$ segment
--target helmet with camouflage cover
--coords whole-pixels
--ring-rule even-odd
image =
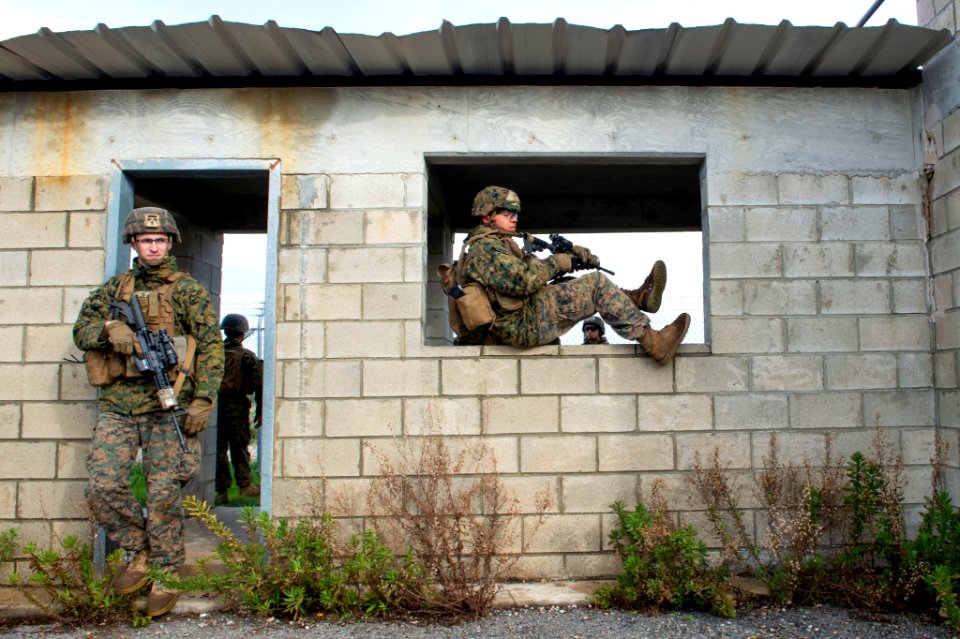
[[[172,236],[174,242],[181,242],[179,231],[173,216],[169,211],[158,207],[141,207],[132,210],[127,217],[123,232],[123,242],[131,243],[135,235],[160,233]]]
[[[592,326],[598,328],[601,336],[605,335],[605,326],[603,320],[597,315],[595,315],[583,321],[583,325],[582,328],[583,332],[586,332],[588,326]]]
[[[220,327],[222,331],[230,330],[246,334],[249,329],[249,324],[247,318],[240,314],[232,313],[225,316],[222,321]]]
[[[517,194],[513,191],[504,187],[496,186],[487,186],[476,195],[472,206],[471,215],[477,217],[481,217],[489,215],[500,209],[505,209],[519,213],[521,210],[520,200]]]

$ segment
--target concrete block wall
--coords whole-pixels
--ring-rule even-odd
[[[72,344],[71,329],[82,302],[91,289],[102,283],[104,270],[105,211],[108,194],[107,176],[84,175],[63,177],[0,177],[0,224],[5,228],[0,244],[0,457],[4,460],[0,474],[0,530],[18,526],[23,540],[49,546],[53,537],[73,533],[90,533],[83,506],[86,481],[85,459],[93,423],[95,390],[86,384],[84,365],[63,361],[80,353]]]

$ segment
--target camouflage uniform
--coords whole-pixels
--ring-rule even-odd
[[[533,255],[525,255],[509,234],[498,231],[476,241],[470,248],[463,271],[469,279],[483,284],[497,298],[493,305],[497,317],[487,333],[494,343],[525,347],[547,344],[568,331],[578,322],[597,313],[622,337],[632,340],[639,340],[649,324],[649,319],[625,293],[602,273],[593,271],[559,284],[548,284],[549,280],[563,272],[554,255],[542,260]],[[480,233],[490,233],[490,227],[483,224],[474,228],[467,236],[467,240]],[[483,336],[473,335],[461,336],[462,343],[479,343]],[[518,305],[518,310],[507,310]]]
[[[262,407],[262,367],[260,361],[252,351],[243,347],[243,335],[224,339],[224,350],[239,350],[243,353],[239,361],[239,374],[242,390],[238,392],[221,391],[218,396],[217,417],[216,493],[226,493],[231,485],[230,463],[232,462],[237,485],[241,488],[251,485],[250,457],[248,448],[251,438],[251,432],[249,416],[251,405],[248,395],[253,392],[256,403],[256,421],[259,425]]]
[[[189,453],[182,453],[169,413],[161,411],[155,385],[148,377],[120,378],[98,391],[98,419],[87,461],[89,480],[87,495],[93,514],[112,540],[131,553],[147,548],[152,562],[164,567],[179,567],[184,559],[181,487],[199,468],[199,441],[194,437],[187,437]],[[191,335],[196,339],[195,379],[187,378],[178,397],[181,406],[187,406],[193,398],[215,399],[223,372],[223,351],[216,317],[208,291],[190,275],[183,275],[176,283],[172,298],[176,334]],[[103,335],[104,324],[110,317],[109,305],[114,299],[121,276],[115,276],[92,292],[83,305],[73,329],[74,340],[79,349],[110,348],[110,342]],[[175,258],[167,257],[158,266],[148,267],[135,260],[132,270],[135,291],[154,290],[168,282],[177,269]],[[141,449],[147,485],[147,518],[129,488],[130,469]]]

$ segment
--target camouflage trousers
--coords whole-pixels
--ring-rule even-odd
[[[183,511],[181,503],[181,486],[200,469],[200,443],[196,437],[187,437],[188,453],[181,450],[175,430],[168,414],[161,411],[132,416],[101,411],[86,462],[89,475],[87,498],[94,516],[110,538],[129,553],[148,549],[150,561],[164,567],[178,567],[183,564],[185,556],[183,537]],[[141,449],[143,453],[142,461],[146,485],[146,515],[131,491],[130,471]]]
[[[520,347],[549,344],[571,329],[580,321],[598,313],[615,332],[626,339],[639,340],[649,325],[649,319],[623,291],[600,271],[592,271],[574,279],[546,286],[526,301],[522,309],[502,319],[498,318],[491,330],[498,342]]]
[[[218,398],[216,468],[215,488],[217,493],[226,493],[232,482],[230,470],[231,460],[237,485],[241,488],[251,485],[250,453],[248,449],[251,439],[250,418],[249,420],[250,402],[246,397],[234,398],[221,394]]]

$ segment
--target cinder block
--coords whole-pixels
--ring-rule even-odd
[[[916,205],[911,205],[897,206],[895,205],[890,207],[891,231],[891,237],[895,240],[924,240],[923,233],[924,224],[921,212],[921,207]]]
[[[62,312],[62,317],[59,321],[73,325],[78,316],[81,306],[91,291],[91,289],[86,287],[67,287],[63,289]]]
[[[61,322],[62,291],[57,288],[4,288],[3,293],[4,304],[0,304],[0,324],[56,324]]]
[[[779,198],[781,204],[834,204],[845,203],[849,201],[848,179],[845,175],[780,174],[779,179]]]
[[[823,389],[824,385],[823,358],[819,356],[811,355],[785,355],[781,356],[758,356],[753,358],[752,375],[753,389],[759,391],[811,390]]]
[[[597,391],[596,359],[590,358],[566,358],[552,357],[541,359],[521,359],[520,367],[521,393],[526,394],[591,394]]]
[[[58,363],[63,359],[76,351],[72,337],[72,326],[66,325],[55,325],[51,326],[25,326],[26,337],[24,343],[24,359],[28,362],[54,362]],[[0,329],[0,344],[2,344],[2,333],[3,329]]]
[[[925,465],[929,467],[930,463],[936,456],[936,430],[931,428],[925,429],[905,429],[900,431],[902,454],[902,461],[904,465]],[[923,497],[930,497],[928,493]]]
[[[67,219],[64,213],[3,213],[5,231],[0,237],[0,249],[20,249],[61,248],[66,246],[67,228]]]
[[[480,398],[452,398],[404,399],[404,432],[408,435],[479,435],[481,431],[481,409]]]
[[[67,236],[68,240],[67,245],[71,248],[103,248],[105,244],[105,236],[104,229],[106,214],[98,212],[77,212],[68,214],[69,227]]]
[[[561,415],[561,432],[624,432],[635,431],[637,427],[637,402],[636,395],[595,395],[563,396],[560,401]]]
[[[4,326],[0,328],[0,362],[22,362],[24,359],[24,328],[20,326]]]
[[[955,231],[951,231],[940,236],[933,238],[930,244],[930,253],[931,265],[934,273],[946,273],[954,270],[960,267],[960,248],[957,247],[959,233]]]
[[[416,247],[408,247],[403,250],[404,258],[404,282],[424,282],[424,262],[425,264],[424,249],[421,245]],[[436,271],[431,269],[428,274],[433,275]]]
[[[795,394],[790,396],[790,424],[792,428],[811,429],[824,429],[831,431],[835,429],[855,428],[864,427],[861,396],[859,393],[814,393],[812,394]]]
[[[0,364],[0,401],[47,400],[54,400],[58,398],[58,364]]]
[[[453,480],[457,489],[468,489],[476,480],[467,476],[482,473],[493,473],[514,474],[518,472],[517,460],[518,459],[517,437],[445,437],[441,439],[433,437],[408,436],[400,438],[365,440],[363,444],[363,465],[361,473],[365,476],[383,475],[385,466],[391,467],[393,472],[403,474],[419,474],[424,465],[431,466],[434,459],[441,465],[448,464],[451,471],[459,476]],[[442,442],[443,450],[437,447],[437,442]]]
[[[70,250],[54,251],[38,250],[31,253],[30,280],[30,286],[77,286],[84,285],[95,286],[103,281],[104,268],[103,263],[105,253],[101,250]]]
[[[861,348],[865,351],[919,351],[930,352],[933,326],[928,320],[926,316],[898,316],[873,318],[865,317],[860,320],[861,340]]]
[[[406,185],[402,174],[345,174],[332,176],[330,183],[330,204],[332,208],[396,208],[405,206]]]
[[[275,422],[275,437],[280,438],[300,438],[319,437],[323,435],[324,411],[324,402],[320,400],[279,400],[276,405]]]
[[[21,403],[5,403],[0,405],[0,439],[15,439],[20,436],[21,414]]]
[[[336,504],[335,500],[327,502],[324,487],[325,481],[319,478],[303,479],[293,479],[281,477],[276,477],[273,481],[273,490],[272,497],[273,509],[272,516],[277,517],[314,517],[320,512],[334,511],[327,504]]]
[[[934,353],[935,377],[937,388],[957,388],[958,384],[957,365],[957,354],[956,351]]]
[[[787,320],[788,352],[829,352],[858,351],[858,324],[856,318],[836,318],[818,316],[814,318],[791,318]]]
[[[362,284],[363,319],[416,319],[422,316],[423,301],[422,297],[423,287],[418,283],[407,283],[399,284]]]
[[[325,357],[326,353],[326,324],[322,322],[303,322],[301,333],[303,337],[302,345],[301,356],[308,359],[321,359]]]
[[[899,314],[905,314],[928,313],[928,308],[926,294],[927,289],[925,281],[915,279],[911,280],[897,280],[892,282],[893,300],[893,312]]]
[[[783,248],[784,273],[786,277],[798,278],[803,277],[833,277],[852,276],[855,272],[853,244],[841,242],[830,242],[828,243],[784,243]]]
[[[786,396],[778,394],[765,394],[752,393],[733,395],[719,395],[715,398],[716,430],[780,430],[788,427],[788,402]]]
[[[923,247],[918,243],[896,243],[876,242],[874,243],[859,243],[855,245],[855,261],[857,274],[861,276],[877,276],[916,277],[925,275],[925,264]]]
[[[401,434],[402,421],[402,405],[400,399],[345,399],[343,400],[327,400],[325,429],[327,437],[388,436]]]
[[[297,394],[288,396],[297,396],[305,398],[314,397],[320,398],[331,397],[359,397],[361,393],[361,366],[359,361],[336,361],[310,360],[302,363],[300,379],[301,384]]]
[[[326,328],[327,358],[370,358],[375,357],[396,358],[401,356],[402,338],[402,323],[398,321],[349,321],[328,323]]]
[[[638,397],[639,430],[650,432],[670,432],[682,430],[708,430],[713,428],[713,405],[711,395],[668,394],[664,395],[644,396]]]
[[[524,542],[527,546],[527,553],[581,552],[600,551],[601,542],[600,515],[590,514],[588,515],[550,515],[544,518],[541,524],[529,538],[525,535]],[[524,517],[524,531],[532,530],[538,523],[534,516]]]
[[[919,177],[917,173],[909,172],[894,176],[873,177],[863,176],[855,176],[851,177],[852,201],[856,204],[915,204],[920,202],[920,196]]]
[[[676,374],[676,388],[678,392],[742,391],[747,389],[749,384],[748,362],[747,358],[714,356],[709,358],[679,358],[675,360]]]
[[[600,435],[597,439],[600,472],[633,472],[674,470],[674,441],[672,436],[665,434],[632,434],[623,434]]]
[[[626,357],[602,357],[598,359],[599,375],[599,389],[601,393],[658,393],[671,392],[673,388],[673,381],[671,372],[668,367],[661,366],[649,358]]]
[[[282,176],[281,199],[281,209],[325,209],[328,205],[329,176],[323,175],[305,175],[286,175]]]
[[[297,248],[281,248],[278,253],[278,282],[285,284],[307,284],[324,283],[327,279],[327,248],[299,247]]]
[[[912,390],[910,391],[884,392],[868,393],[864,395],[864,413],[868,424],[876,424],[881,427],[916,426],[935,426],[935,396],[932,390]]]
[[[610,504],[619,499],[630,505],[637,503],[637,478],[635,474],[606,474],[602,475],[570,475],[562,477],[562,513],[608,513]]]
[[[11,481],[0,481],[0,520],[11,520],[16,518],[16,492],[17,482]],[[4,521],[4,526],[7,524]]]
[[[537,580],[545,579],[550,580],[567,578],[564,555],[533,555],[527,554],[519,557],[515,564],[510,567],[507,578],[520,581]]]
[[[785,465],[792,463],[796,466],[802,466],[806,459],[815,467],[822,466],[825,460],[825,442],[823,433],[807,432],[787,432],[777,433],[777,453],[779,461]],[[754,436],[753,446],[754,452],[753,464],[758,467],[763,464],[763,458],[769,454],[769,435],[757,432]],[[836,449],[832,452],[835,456]]]
[[[520,471],[524,473],[552,473],[595,472],[597,468],[597,443],[595,437],[586,435],[529,435],[521,437],[520,448]]]
[[[612,578],[621,572],[622,566],[620,558],[613,554],[608,552],[600,554],[572,554],[566,555],[566,568],[563,578],[570,579],[595,579]],[[606,534],[602,536],[606,540]]]
[[[890,240],[890,234],[889,207],[866,206],[850,207],[843,207],[824,207],[820,212],[821,235],[820,240]]]
[[[849,390],[895,388],[897,381],[897,365],[896,356],[892,354],[854,354],[852,355],[828,355],[825,360],[827,388],[831,390]]]
[[[402,174],[405,189],[404,200],[404,205],[408,207],[423,207],[424,203],[424,196],[427,188],[426,175],[423,173]]]
[[[825,314],[835,313],[845,315],[865,315],[871,313],[890,313],[890,283],[885,280],[861,280],[826,280],[820,283],[820,310]]]
[[[363,244],[364,226],[363,213],[359,211],[347,210],[331,210],[327,211],[319,211],[302,214],[303,224],[303,242],[308,245],[356,245]]]
[[[710,309],[714,317],[726,315],[743,315],[743,288],[741,282],[729,280],[712,280],[710,283]]]
[[[349,283],[370,282],[374,283],[393,282],[402,282],[404,275],[404,253],[402,248],[387,248],[367,247],[356,248],[330,249],[328,257],[329,266],[328,278],[331,283]]]
[[[717,317],[712,320],[711,342],[711,351],[716,354],[729,353],[767,353],[784,351],[784,336],[783,321],[779,319],[755,318],[723,318]]]
[[[107,188],[106,178],[100,176],[92,175],[86,176],[73,175],[69,176],[38,176],[36,180],[35,211],[61,211],[102,210],[106,208]]]
[[[23,415],[22,438],[27,439],[91,439],[96,421],[96,405],[89,402],[28,402],[23,404]]]
[[[550,476],[501,476],[500,481],[502,486],[506,493],[517,500],[517,508],[520,513],[531,514],[538,512],[538,508],[544,507],[543,513],[559,513],[560,503],[559,478]]]
[[[60,481],[20,481],[17,514],[19,518],[28,519],[56,519],[71,518],[84,519],[89,515],[83,493],[86,482],[80,481]]]
[[[554,396],[519,396],[517,397],[486,397],[482,400],[483,420],[483,432],[489,434],[559,432],[559,398]]]
[[[21,480],[34,479],[53,479],[55,475],[56,442],[34,442],[0,441],[0,458],[7,460],[16,460],[16,463],[0,464],[0,479],[17,479]]]
[[[726,244],[711,245],[709,258],[711,278],[716,279],[732,279],[780,277],[782,273],[782,266],[781,245],[777,243],[730,243]]]
[[[2,251],[0,254],[0,287],[15,287],[26,286],[28,282],[28,251]]]
[[[960,347],[960,312],[953,311],[944,314],[936,318],[935,330],[936,336],[936,341],[938,349],[954,349]]]
[[[723,207],[716,206],[708,208],[707,231],[710,242],[743,242],[746,238],[745,230],[744,211],[743,207]]]
[[[282,473],[284,477],[325,477],[360,476],[360,439],[311,439],[295,438],[282,441],[283,452]]]
[[[425,233],[425,226],[422,211],[414,210],[375,210],[366,212],[364,218],[364,241],[368,244],[423,244]]]
[[[519,386],[518,361],[513,359],[464,359],[442,360],[441,383],[444,395],[514,395],[518,393]]]
[[[86,461],[90,448],[90,443],[87,439],[83,441],[60,441],[57,446],[57,479],[88,479]]]
[[[314,284],[300,287],[304,320],[326,320],[349,319],[354,320],[361,317],[363,305],[362,286],[358,284]]]
[[[898,365],[898,380],[900,388],[929,388],[933,386],[933,356],[928,353],[908,353],[897,355]]]
[[[436,360],[418,359],[406,360],[368,360],[363,363],[363,396],[398,396],[403,397],[423,395],[431,396],[439,393],[440,362]]]
[[[721,433],[675,433],[675,443],[677,454],[677,470],[688,470],[692,469],[698,454],[703,468],[711,467],[715,448],[719,451],[719,459],[721,464],[732,469],[747,469],[751,467],[751,454],[750,435],[746,433],[725,432]]]
[[[4,177],[0,179],[0,211],[30,211],[33,193],[33,178],[26,178]]]
[[[745,208],[745,220],[746,240],[752,242],[775,241],[816,241],[817,237],[817,218],[815,209],[794,207],[786,208],[765,207]]]
[[[275,332],[275,340],[276,356],[278,360],[293,359],[299,358],[301,354],[301,324],[298,322],[277,322]]]
[[[816,281],[812,280],[791,280],[787,281],[766,281],[760,282],[750,281],[743,283],[744,295],[745,313],[752,315],[811,315],[817,313]]]
[[[778,203],[777,175],[766,175],[742,173],[708,174],[706,184],[707,204],[711,206],[752,205],[774,205]]]
[[[97,389],[89,384],[84,364],[69,362],[64,362],[60,367],[60,394],[58,399],[67,401],[88,400],[95,400],[97,396]],[[49,370],[56,371],[57,366],[46,364],[30,365],[36,367],[44,367]]]

